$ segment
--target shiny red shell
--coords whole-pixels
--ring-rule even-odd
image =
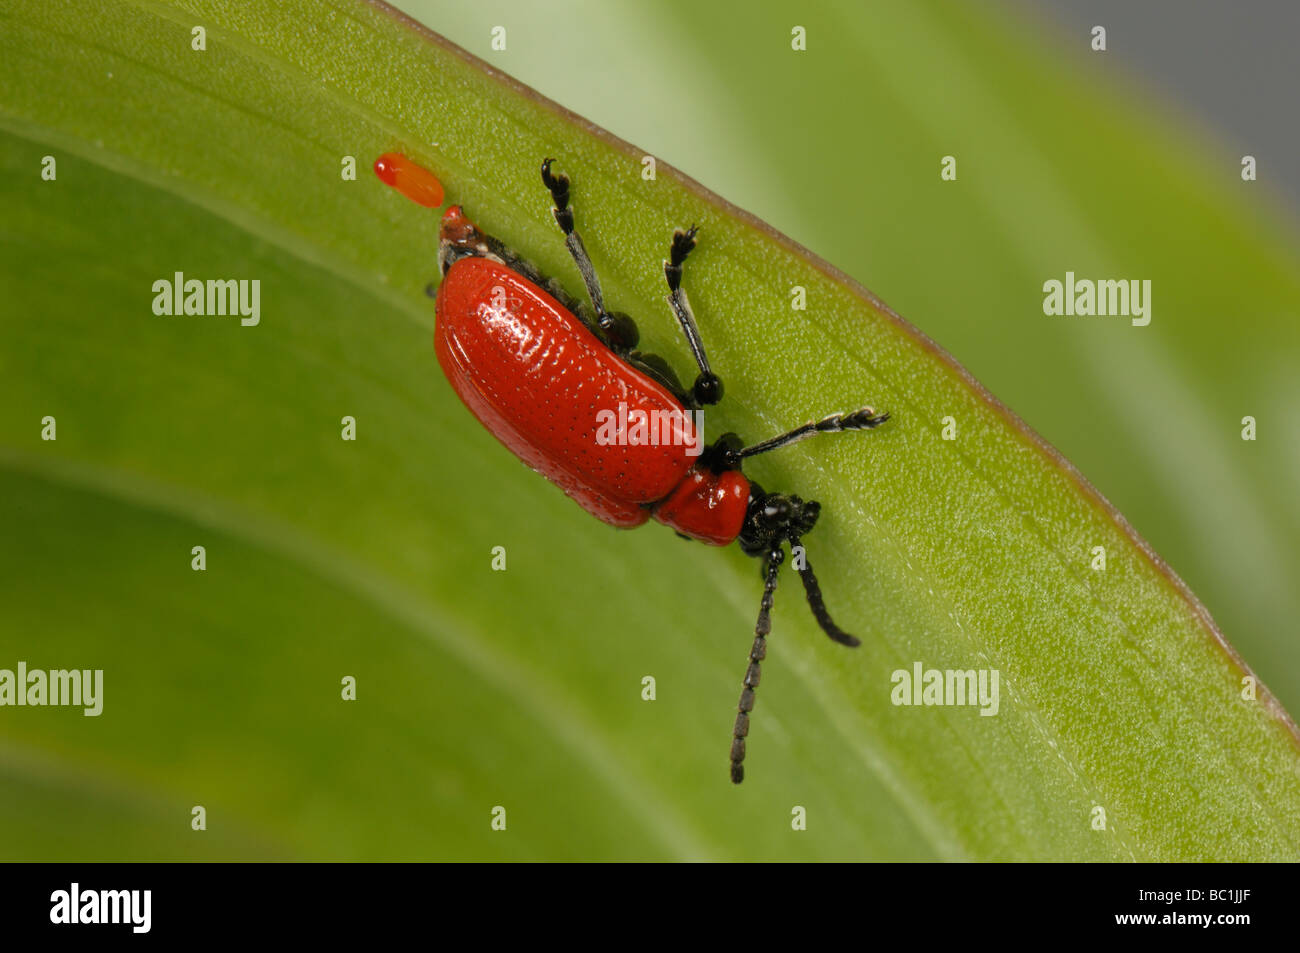
[[[632,528],[652,516],[687,536],[720,546],[733,541],[740,532],[748,501],[749,483],[740,472],[713,473],[696,465],[688,449],[700,440],[693,419],[671,391],[622,360],[552,295],[501,263],[472,255],[455,261],[445,275],[436,298],[435,348],[438,360],[454,390],[479,421],[523,462],[552,481],[591,514],[615,527]],[[656,421],[657,442],[630,444],[627,421]]]

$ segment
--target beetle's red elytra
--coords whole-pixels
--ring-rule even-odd
[[[616,528],[634,528],[654,518],[682,536],[718,546],[738,542],[744,552],[763,560],[765,584],[734,728],[730,756],[732,781],[742,782],[749,722],[770,631],[770,615],[785,545],[800,549],[794,562],[815,619],[830,639],[850,647],[861,643],[833,622],[800,540],[817,522],[821,504],[792,494],[767,493],[742,473],[743,460],[819,434],[876,428],[890,417],[869,407],[811,422],[748,448],[731,432],[704,447],[697,420],[699,411],[722,400],[723,382],[712,370],[681,281],[684,262],[696,243],[697,228],[674,231],[664,269],[669,303],[699,369],[693,384],[685,388],[664,358],[636,350],[640,334],[631,316],[606,309],[598,277],[575,227],[568,176],[552,172],[553,159],[543,161],[540,175],[553,200],[552,212],[585,285],[589,304],[581,303],[502,242],[479,229],[455,204],[442,217],[438,255],[442,281],[435,295],[435,352],[445,375],[465,406],[496,438],[526,464],[549,479],[589,513]],[[435,176],[403,157],[389,152],[374,164],[379,178],[422,205],[438,207],[444,191]],[[610,440],[607,424],[617,414],[619,437],[629,421],[667,421],[660,429],[647,428],[658,440]]]

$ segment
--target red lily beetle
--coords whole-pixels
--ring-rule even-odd
[[[541,179],[553,198],[552,212],[584,282],[591,307],[579,302],[496,238],[484,233],[455,204],[442,216],[438,260],[443,279],[436,293],[435,351],[441,367],[461,400],[484,426],[526,464],[548,478],[592,515],[617,528],[633,528],[653,517],[682,536],[715,545],[738,542],[745,553],[764,560],[765,585],[734,729],[730,757],[732,782],[743,781],[746,738],[770,628],[770,615],[785,543],[801,551],[795,563],[814,617],[828,637],[848,647],[861,644],[833,622],[800,540],[817,522],[821,504],[792,495],[768,493],[742,475],[743,460],[818,434],[875,428],[890,417],[869,407],[808,423],[748,448],[731,432],[704,448],[700,440],[697,411],[722,399],[723,383],[711,369],[682,282],[683,263],[696,243],[697,229],[675,230],[664,267],[670,305],[699,369],[692,386],[684,387],[664,358],[635,350],[640,334],[631,316],[607,310],[595,271],[575,226],[567,175],[552,173],[552,158],[541,165]],[[399,155],[387,154],[375,164],[381,179],[422,204],[442,190],[428,185],[433,176]],[[641,439],[630,439],[643,422]]]

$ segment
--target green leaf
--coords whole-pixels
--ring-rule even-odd
[[[104,669],[104,713],[37,707],[0,709],[0,801],[8,858],[834,859],[1293,859],[1300,832],[1295,728],[1267,690],[1242,698],[1243,667],[1199,603],[1088,484],[934,344],[846,277],[659,162],[655,180],[642,179],[641,155],[378,6],[290,3],[118,3],[72,8],[18,1],[0,11],[0,188],[4,193],[0,552],[0,667]],[[806,541],[833,614],[864,643],[848,651],[821,635],[790,578],[779,593],[742,787],[726,781],[728,737],[761,587],[755,564],[738,552],[685,544],[657,526],[631,535],[606,528],[523,468],[468,415],[441,377],[430,346],[437,218],[379,185],[366,169],[375,155],[395,148],[430,166],[479,223],[578,289],[536,171],[547,154],[572,176],[579,223],[613,305],[637,315],[647,348],[690,366],[663,300],[661,261],[673,226],[702,226],[685,282],[728,395],[706,425],[760,439],[809,418],[870,403],[894,415],[881,431],[820,439],[752,463],[755,480],[823,502],[823,519]],[[262,320],[154,315],[152,284],[173,276],[260,279]],[[1000,671],[999,712],[891,704],[893,672],[925,667]],[[807,289],[808,311],[790,311],[793,285]],[[207,831],[190,830],[193,806],[207,808]],[[491,571],[492,547],[506,547],[508,570]],[[339,438],[344,415],[357,419],[357,441]],[[808,830],[791,831],[793,806],[807,809]],[[507,808],[508,831],[490,829],[496,805]],[[57,418],[57,441],[41,440],[43,417]],[[340,699],[343,677],[357,679],[357,701]],[[938,273],[961,263],[937,254],[925,266]],[[57,180],[40,179],[44,155],[56,157]],[[656,677],[657,700],[641,700],[643,676]],[[341,178],[343,156],[357,158],[357,181]],[[202,545],[207,570],[191,570],[191,547]],[[1106,548],[1106,571],[1090,569],[1094,546]]]

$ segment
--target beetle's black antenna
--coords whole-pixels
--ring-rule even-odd
[[[699,374],[692,388],[693,396],[700,405],[710,405],[718,403],[723,395],[723,386],[719,377],[711,370],[691,307],[684,291],[681,287],[682,265],[696,243],[697,226],[693,225],[687,230],[675,229],[670,250],[670,257],[664,264],[664,272],[670,291],[668,302],[678,320],[699,370]]]
[[[889,413],[877,413],[872,407],[865,407],[855,411],[838,415],[832,414],[816,422],[810,422],[778,436],[737,452],[736,459],[742,459],[785,447],[820,433],[832,433],[875,428],[890,418]]]
[[[861,644],[858,638],[845,632],[836,625],[826,608],[822,594],[811,564],[807,559],[806,552],[798,536],[793,535],[789,537],[792,550],[795,554],[794,565],[801,578],[809,605],[814,616],[827,636],[837,643],[855,648]]]
[[[573,211],[569,204],[570,196],[570,181],[567,175],[551,173],[554,158],[546,158],[541,167],[541,177],[554,202],[553,214],[565,237],[566,246],[581,275],[595,313],[597,325],[609,345],[621,353],[636,345],[640,332],[630,317],[621,313],[611,313],[606,310],[601,287],[593,264],[575,227]]]
[[[778,544],[773,546],[767,557],[766,581],[755,630],[756,635],[749,658],[749,663],[740,696],[731,749],[731,779],[736,785],[744,780],[743,762],[746,754],[746,739],[749,728],[749,715],[753,708],[756,690],[761,679],[761,663],[766,654],[766,638],[771,628],[770,616],[780,567],[784,559],[783,551]]]

